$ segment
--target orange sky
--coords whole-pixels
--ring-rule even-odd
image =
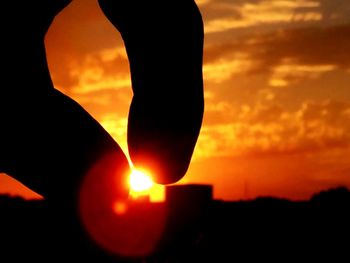
[[[213,184],[215,197],[230,200],[266,195],[298,199],[303,199],[322,189],[342,185],[350,186],[350,3],[346,0],[197,0],[203,16],[205,28],[205,54],[204,74],[206,107],[203,127],[189,171],[181,183],[193,182]],[[95,0],[74,0],[55,20],[46,38],[48,59],[55,87],[75,99],[103,125],[126,151],[126,129],[128,110],[132,94],[128,62],[120,36],[102,14]],[[0,179],[0,191],[32,196],[3,175]]]

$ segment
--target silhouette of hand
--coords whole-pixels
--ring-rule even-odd
[[[71,206],[75,211],[76,200],[82,181],[91,170],[95,171],[95,184],[106,191],[99,191],[106,196],[112,187],[115,195],[121,195],[125,193],[124,182],[129,170],[129,165],[126,157],[118,145],[96,120],[89,115],[80,105],[54,88],[51,79],[46,59],[44,40],[45,34],[54,18],[71,0],[37,0],[29,1],[23,0],[19,3],[11,1],[5,1],[2,5],[7,12],[15,14],[16,24],[11,20],[7,21],[1,44],[4,51],[2,63],[6,64],[1,73],[2,80],[8,84],[0,86],[0,121],[1,125],[0,134],[0,172],[4,172],[15,178],[50,201],[67,207]]]
[[[203,25],[201,15],[193,0],[169,1],[160,0],[146,1],[126,0],[122,1],[108,0],[99,0],[100,7],[111,22],[120,32],[124,41],[129,59],[134,94],[130,109],[128,125],[128,144],[130,156],[135,166],[144,168],[151,171],[155,176],[155,180],[160,183],[172,183],[181,179],[187,171],[198,136],[202,122],[204,104],[203,95],[202,65],[203,47]]]
[[[2,125],[0,132],[0,171],[10,175],[47,198],[64,204],[75,203],[76,197],[83,179],[90,170],[95,171],[96,181],[90,180],[88,184],[101,184],[101,189],[109,188],[111,183],[109,178],[118,176],[114,188],[119,188],[117,193],[124,193],[125,176],[129,173],[129,165],[127,159],[121,149],[108,133],[77,103],[54,88],[50,76],[46,59],[44,37],[55,16],[68,4],[71,0],[46,0],[23,1],[24,6],[17,5],[10,1],[4,3],[6,9],[19,14],[16,18],[16,24],[8,23],[2,44],[6,54],[3,59],[7,66],[2,73],[3,81],[12,85],[0,87],[0,121]],[[200,13],[193,0],[179,1],[175,3],[159,0],[149,2],[130,0],[126,1],[100,0],[100,5],[105,14],[121,33],[124,40],[130,63],[134,95],[130,109],[128,129],[128,142],[131,159],[136,166],[151,170],[159,183],[170,183],[178,181],[187,171],[200,129],[202,121],[203,111],[202,55],[203,51],[203,26]]]
[[[116,201],[124,200],[127,194],[126,179],[130,172],[129,164],[121,148],[93,117],[86,112],[79,104],[53,87],[46,59],[44,37],[55,16],[68,4],[71,0],[20,0],[19,4],[10,0],[2,2],[2,8],[16,17],[16,23],[8,20],[0,42],[4,55],[1,62],[7,66],[2,68],[1,76],[4,84],[0,88],[0,172],[4,172],[15,178],[47,199],[53,212],[53,219],[63,232],[68,232],[70,239],[74,236],[79,239],[83,224],[93,237],[108,238],[110,229],[106,228],[106,221],[115,222],[113,206]],[[99,0],[102,10],[122,34],[129,57],[134,95],[130,109],[128,129],[128,142],[130,155],[135,165],[152,171],[159,183],[170,183],[178,181],[187,171],[201,126],[203,113],[202,55],[203,51],[203,26],[200,13],[193,0],[169,1]]]

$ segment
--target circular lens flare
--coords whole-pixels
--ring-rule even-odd
[[[151,177],[148,172],[134,169],[131,173],[129,179],[129,184],[131,192],[142,193],[144,193],[148,191],[152,188],[154,183],[153,182]]]
[[[166,215],[167,211],[164,203],[155,203],[149,202],[147,198],[154,187],[150,175],[142,171],[137,171],[131,172],[129,165],[117,152],[102,158],[92,166],[83,179],[79,195],[79,209],[82,226],[95,244],[118,258],[127,259],[143,259],[151,255],[158,250],[165,230],[166,223]],[[129,198],[133,191],[140,196],[133,195]]]
[[[128,209],[127,203],[122,201],[116,201],[113,206],[113,208],[114,212],[118,215],[123,215],[127,213],[127,209]]]

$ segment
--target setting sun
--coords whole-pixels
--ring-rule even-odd
[[[153,182],[151,177],[148,172],[137,170],[133,170],[130,175],[129,179],[129,183],[131,192],[138,193],[147,193],[152,187],[154,183]]]
[[[165,186],[155,183],[152,178],[152,174],[148,171],[132,168],[131,172],[128,179],[129,188],[130,188],[129,194],[132,199],[140,199],[144,198],[148,199],[152,202],[163,202],[165,197]]]

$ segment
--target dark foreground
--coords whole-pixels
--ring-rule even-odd
[[[251,201],[231,202],[213,201],[199,209],[194,209],[187,205],[174,206],[164,205],[168,212],[167,223],[161,240],[156,251],[148,257],[140,258],[122,258],[109,253],[99,248],[85,236],[72,237],[59,220],[53,219],[44,201],[25,201],[19,198],[12,198],[5,196],[0,196],[0,262],[111,262],[272,262],[314,262],[322,259],[326,262],[349,262],[350,252],[350,192],[345,188],[336,188],[314,195],[310,200],[303,202],[294,202],[273,198],[259,198]],[[136,212],[133,216],[137,215],[143,223],[150,219],[150,213],[147,219],[143,217],[141,212]],[[143,210],[156,205],[145,202],[139,205]],[[158,213],[151,213],[156,218]]]

